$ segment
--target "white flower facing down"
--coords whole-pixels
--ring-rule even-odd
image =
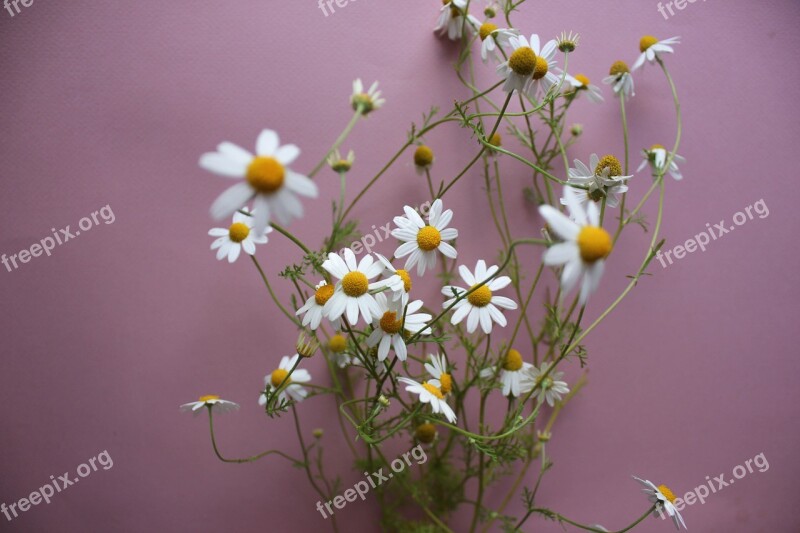
[[[583,277],[580,293],[580,303],[584,304],[590,295],[598,286],[604,270],[604,260],[610,254],[613,245],[611,237],[599,224],[599,211],[595,202],[590,202],[584,211],[576,192],[568,185],[564,191],[564,198],[573,221],[554,207],[547,205],[540,206],[539,211],[553,232],[565,241],[551,246],[544,254],[543,261],[548,266],[563,266],[561,277],[561,284],[564,294],[569,293]]]
[[[451,221],[453,216],[452,210],[443,210],[443,204],[441,199],[436,199],[430,208],[427,225],[420,215],[410,206],[404,206],[405,216],[398,216],[394,218],[394,224],[398,227],[390,233],[396,238],[405,242],[396,249],[394,256],[398,258],[408,256],[404,269],[409,270],[417,265],[417,275],[422,276],[426,270],[435,268],[437,263],[437,251],[454,260],[458,256],[455,248],[446,242],[458,238],[458,230],[447,227]]]
[[[538,368],[532,366],[528,371],[528,375],[527,380],[529,380],[530,390],[538,384],[539,386],[537,398],[540,403],[546,402],[549,406],[553,407],[556,401],[561,401],[562,395],[570,393],[567,383],[561,379],[564,373],[559,371],[549,371],[553,364],[551,361],[550,363],[544,363]],[[548,375],[542,378],[546,374]]]
[[[680,44],[680,37],[673,37],[659,41],[655,36],[645,35],[640,41],[640,56],[638,57],[631,70],[635,71],[641,67],[647,62],[651,63],[655,61],[659,54],[666,53],[675,53],[671,45]]]
[[[651,166],[653,178],[657,178],[660,173],[662,172],[668,157],[668,152],[664,146],[656,144],[649,149],[642,150],[644,159],[636,171],[641,172],[648,164]],[[668,173],[676,180],[681,180],[683,177],[677,163],[686,163],[686,159],[676,153],[670,162]]]
[[[482,285],[472,292],[465,298],[459,300],[453,308],[451,322],[454,326],[467,318],[467,333],[473,333],[479,325],[484,333],[490,334],[492,330],[492,324],[496,323],[502,327],[507,326],[507,320],[498,307],[510,310],[518,308],[516,302],[506,297],[494,295],[494,292],[505,288],[512,280],[507,276],[499,276]],[[464,265],[459,265],[459,273],[462,279],[469,287],[447,286],[443,287],[442,294],[451,298],[444,302],[443,307],[447,308],[460,296],[466,293],[474,287],[494,275],[498,270],[499,266],[492,266],[487,269],[484,260],[478,260],[474,273]]]
[[[617,61],[613,63],[608,76],[603,79],[603,84],[611,85],[615,96],[621,97],[623,96],[627,98],[635,95],[633,78],[626,63],[622,61]]]
[[[386,285],[390,290],[392,294],[392,300],[396,301],[400,300],[403,307],[408,303],[410,290],[412,289],[412,280],[407,270],[403,269],[396,269],[386,257],[378,253],[375,253],[379,260],[384,266],[386,270],[392,273],[386,280]]]
[[[463,30],[466,26],[467,30],[477,31],[481,24],[474,16],[467,14],[465,19],[467,4],[467,0],[443,0],[443,4],[440,13],[434,32],[438,32],[442,35],[447,35],[450,40],[460,40],[463,35]]]
[[[484,64],[490,58],[497,62],[501,61],[502,57],[499,49],[509,46],[510,38],[519,36],[519,32],[515,29],[502,29],[491,22],[485,22],[478,28],[478,34],[481,40],[481,57]]]
[[[439,386],[440,390],[445,396],[451,392],[453,383],[452,374],[447,371],[447,361],[444,355],[434,354],[429,354],[429,362],[424,364],[426,370],[434,379],[439,381],[440,385]]]
[[[275,392],[282,383],[284,384],[279,394],[279,400],[288,402],[290,398],[296,402],[300,402],[307,396],[308,392],[301,384],[311,382],[311,375],[307,370],[298,368],[291,372],[297,361],[300,356],[297,354],[291,357],[287,356],[282,357],[278,368],[265,376],[265,387],[271,392]],[[264,406],[266,403],[266,395],[263,391],[259,398],[259,405]]]
[[[263,244],[268,242],[267,234],[271,232],[272,228],[268,227],[259,235],[253,231],[254,220],[252,216],[236,212],[233,216],[232,225],[228,228],[213,228],[208,232],[209,236],[218,237],[211,245],[211,250],[217,250],[216,259],[221,260],[227,257],[229,263],[235,262],[243,249],[248,255],[254,255],[256,250],[255,244]],[[243,208],[243,211],[249,213],[248,208]]]
[[[230,401],[222,399],[216,395],[206,395],[200,397],[198,401],[187,403],[180,406],[181,411],[186,412],[191,412],[196,416],[202,408],[207,406],[213,409],[217,412],[222,413],[228,412],[239,409],[239,405]]]
[[[434,413],[440,413],[444,415],[450,423],[456,423],[456,415],[452,409],[444,399],[444,395],[441,389],[441,383],[435,379],[421,383],[406,377],[399,377],[398,381],[407,385],[405,390],[419,396],[419,402],[430,404]]]
[[[217,151],[203,154],[198,162],[201,167],[218,175],[243,180],[224,191],[213,203],[210,210],[212,217],[219,220],[230,216],[253,198],[254,225],[256,234],[262,234],[272,217],[284,224],[289,224],[293,218],[303,217],[303,207],[296,195],[315,198],[318,194],[318,189],[315,183],[306,176],[293,171],[287,167],[301,154],[299,148],[292,144],[281,146],[277,132],[265,129],[260,134],[256,142],[256,156],[229,141],[218,144]]]
[[[351,103],[354,110],[361,108],[363,115],[367,115],[372,111],[381,108],[385,103],[385,99],[381,97],[381,91],[378,90],[378,81],[375,81],[365,93],[364,86],[360,78],[353,81],[353,93],[351,97]]]
[[[589,167],[578,159],[574,160],[575,167],[568,170],[568,178],[567,183],[571,185],[577,185],[588,188],[577,193],[581,205],[586,206],[590,200],[598,202],[605,196],[607,206],[614,208],[619,205],[620,196],[629,190],[625,182],[633,176],[623,176],[622,168],[618,159],[612,155],[606,155],[600,158],[595,154],[591,154]],[[566,201],[562,197],[561,201],[562,205],[566,205]]]
[[[591,83],[588,77],[582,74],[577,74],[574,76],[566,74],[565,81],[571,85],[575,89],[577,94],[580,94],[585,92],[589,100],[594,103],[602,103],[604,99],[599,87]]]
[[[685,524],[682,517],[674,504],[677,499],[670,489],[664,485],[656,486],[648,480],[644,480],[635,476],[631,476],[638,482],[644,486],[643,492],[648,495],[648,500],[657,506],[653,513],[656,518],[665,511],[672,520],[679,531],[682,525],[684,529],[688,529]]]
[[[308,299],[303,306],[297,310],[296,315],[303,315],[302,325],[315,331],[319,326],[322,319],[325,315],[323,310],[325,305],[334,294],[335,287],[323,280],[315,286],[315,294]],[[340,328],[340,320],[332,320],[331,324],[335,330]]]
[[[497,66],[497,73],[506,80],[503,86],[505,92],[510,93],[515,90],[523,92],[535,101],[539,92],[547,93],[554,84],[558,83],[559,79],[552,71],[556,67],[555,56],[557,48],[556,40],[550,40],[540,50],[540,40],[537,34],[532,34],[530,42],[523,36],[509,37],[509,43],[513,50],[507,61]]]
[[[415,334],[421,331],[423,335],[430,334],[430,328],[423,329],[426,323],[431,320],[432,316],[426,313],[416,313],[423,305],[422,299],[410,302],[406,308],[398,301],[390,301],[383,293],[374,295],[382,315],[373,322],[374,329],[367,339],[367,346],[372,347],[378,346],[378,360],[383,361],[387,358],[390,346],[400,361],[405,361],[407,357],[407,348],[404,337],[404,330]]]
[[[533,365],[524,361],[520,352],[513,348],[509,349],[502,363],[499,374],[499,380],[501,384],[503,396],[518,397],[530,391],[533,386],[529,378],[529,373]],[[490,367],[482,370],[480,376],[484,378],[491,378],[496,372],[496,367]]]
[[[374,318],[380,318],[382,312],[374,296],[368,291],[383,288],[386,284],[385,280],[371,283],[368,281],[378,276],[383,272],[384,266],[379,262],[375,262],[370,254],[365,255],[357,265],[355,254],[347,247],[344,251],[344,260],[338,255],[334,253],[329,253],[328,258],[321,266],[339,280],[335,286],[334,293],[323,306],[323,313],[329,320],[334,321],[345,315],[350,325],[356,325],[360,314],[366,323],[371,323]]]

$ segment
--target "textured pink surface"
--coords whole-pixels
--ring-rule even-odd
[[[0,530],[18,531],[313,531],[326,526],[314,508],[317,498],[298,469],[273,459],[246,466],[220,464],[212,455],[205,419],[178,414],[177,405],[213,391],[242,404],[242,411],[219,421],[220,444],[228,455],[246,455],[272,446],[296,450],[290,418],[267,420],[255,402],[262,378],[290,348],[296,337],[274,309],[249,262],[220,263],[210,251],[208,206],[228,182],[199,170],[196,158],[224,138],[250,147],[259,129],[269,126],[304,149],[297,168],[309,170],[349,118],[347,103],[352,78],[378,79],[389,103],[359,126],[344,147],[357,149],[356,182],[364,184],[403,142],[410,121],[434,104],[444,107],[466,95],[451,73],[456,49],[431,33],[439,1],[353,2],[326,19],[312,0],[279,2],[35,2],[14,18],[0,10],[0,170],[0,253],[12,254],[109,203],[116,218],[10,273],[0,266],[2,443],[0,502],[15,502],[55,476],[108,449],[115,467],[96,473],[10,523],[0,516]],[[626,302],[590,337],[590,384],[559,421],[550,450],[556,465],[544,482],[541,504],[580,521],[621,528],[646,507],[630,473],[669,484],[679,495],[763,452],[771,465],[683,512],[691,531],[796,532],[800,523],[794,510],[798,475],[797,300],[797,198],[792,161],[798,134],[798,2],[698,1],[665,21],[650,0],[531,2],[515,19],[523,32],[554,36],[564,28],[582,32],[582,45],[569,64],[599,82],[613,59],[634,60],[640,35],[683,36],[675,56],[667,59],[681,92],[685,115],[684,182],[668,181],[664,234],[670,248],[762,198],[771,212],[663,270],[657,262]],[[657,68],[636,74],[637,94],[629,109],[633,149],[672,141],[674,122],[669,93]],[[496,236],[488,228],[479,174],[471,171],[445,199],[461,232],[460,256],[466,264],[495,256]],[[405,202],[416,205],[428,199],[406,156],[354,212],[365,226],[386,224]],[[573,119],[588,125],[571,157],[621,150],[618,109],[605,86],[606,106],[577,105]],[[634,227],[623,238],[587,314],[592,319],[615,297],[635,270],[648,237]],[[346,486],[358,479],[333,423],[333,404],[321,398],[301,406],[303,425],[328,428],[327,447]],[[436,173],[451,178],[475,151],[463,129],[441,128],[427,140],[438,152]],[[305,203],[310,215],[293,229],[306,241],[317,242],[338,184],[323,171],[320,200]],[[536,234],[539,223],[518,194],[529,181],[523,169],[508,165],[514,235]],[[377,530],[376,500],[340,510],[343,531]],[[271,275],[297,254],[277,235],[258,253]],[[534,518],[526,530],[559,531],[558,526]],[[672,525],[648,520],[640,531],[669,531]],[[315,377],[325,374],[319,357],[307,365]],[[632,184],[638,198],[648,177],[640,173]],[[289,296],[288,283],[277,281],[278,294]],[[480,75],[484,86],[495,79],[488,69]]]

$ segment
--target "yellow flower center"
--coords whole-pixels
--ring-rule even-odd
[[[346,338],[342,335],[337,333],[329,339],[328,346],[331,351],[335,353],[339,353],[343,352],[346,348],[347,343]]]
[[[513,52],[509,58],[508,63],[513,72],[522,76],[528,76],[534,73],[537,66],[537,58],[533,50],[529,47],[520,47]]]
[[[583,85],[581,86],[587,87],[590,85],[590,81],[588,77],[582,74],[578,74],[574,76],[575,79]]]
[[[535,57],[535,67],[532,76],[533,79],[536,80],[543,78],[547,74],[548,70],[548,64],[546,60],[540,56]]]
[[[383,315],[380,320],[380,326],[383,331],[389,334],[395,334],[399,332],[402,328],[402,320],[398,320],[396,312],[390,311],[386,311]]]
[[[200,402],[207,402],[213,400],[219,400],[220,398],[219,396],[215,395],[204,395],[206,396],[201,396],[199,399]]]
[[[481,40],[484,41],[490,34],[498,29],[497,25],[489,22],[484,22],[479,29],[479,35]]]
[[[639,47],[641,52],[644,52],[652,46],[658,42],[658,40],[655,36],[647,35],[641,38]]]
[[[674,504],[674,503],[677,498],[669,488],[662,484],[658,486],[658,489],[662,494],[669,502]]]
[[[434,156],[433,151],[429,147],[424,145],[420,145],[416,150],[414,154],[414,161],[416,166],[422,167],[426,167],[430,166],[433,162]]]
[[[285,174],[285,170],[282,164],[272,157],[264,156],[266,157],[256,157],[250,164],[247,169],[246,178],[249,184],[257,191],[261,193],[273,193],[279,189],[283,185]]]
[[[523,359],[521,354],[516,350],[512,348],[508,352],[506,356],[503,364],[503,368],[508,371],[517,371],[521,369],[523,365]]]
[[[402,269],[397,269],[396,274],[403,280],[404,290],[407,294],[412,288],[412,282],[411,278],[409,274],[406,270]]]
[[[600,227],[592,226],[584,226],[581,230],[577,238],[577,242],[581,257],[586,263],[593,263],[608,256],[611,251],[613,246],[611,237],[607,231]]]
[[[421,383],[424,389],[440,400],[444,398],[444,397],[441,390],[437,387],[430,384],[426,382]]]
[[[597,175],[606,175],[604,171],[608,170],[607,176],[622,176],[622,167],[620,162],[614,155],[604,155],[600,160],[595,171]]]
[[[665,150],[665,146],[659,144],[655,144],[650,147],[650,151],[656,150],[658,149]]]
[[[489,143],[493,146],[497,147],[501,147],[502,145],[502,138],[500,134],[498,133],[494,133],[489,139]]]
[[[239,243],[245,240],[249,234],[250,230],[248,226],[244,223],[240,222],[236,222],[231,225],[229,229],[229,236],[230,240],[236,243]]]
[[[423,443],[427,444],[431,443],[435,439],[436,433],[436,429],[434,425],[430,423],[424,423],[416,427],[415,436],[417,440]]]
[[[368,291],[368,281],[366,276],[362,272],[357,271],[347,273],[342,280],[342,287],[346,295],[352,297],[360,297]]]
[[[272,386],[276,388],[286,381],[285,384],[288,385],[292,379],[288,378],[289,372],[286,370],[280,368],[273,371],[270,379]]]
[[[442,373],[439,378],[440,382],[440,390],[445,394],[449,394],[452,389],[452,378],[450,374],[446,373]]]
[[[437,249],[441,241],[441,234],[435,227],[428,225],[419,230],[417,237],[418,246],[425,251],[431,251]]]
[[[627,65],[624,61],[615,61],[612,65],[610,69],[609,74],[613,76],[617,76],[621,75],[625,73],[629,73],[629,69]]]
[[[315,300],[317,304],[321,306],[325,304],[331,298],[334,293],[334,286],[326,284],[321,286],[316,290],[315,295]]]
[[[467,296],[467,299],[470,304],[476,307],[483,307],[487,305],[491,302],[492,292],[487,285],[482,285]]]

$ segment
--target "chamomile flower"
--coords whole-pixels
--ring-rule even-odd
[[[644,480],[635,476],[631,476],[637,481],[644,486],[643,492],[648,495],[648,500],[657,506],[652,515],[657,518],[661,515],[662,517],[664,510],[671,517],[677,529],[680,530],[682,525],[684,529],[688,529],[682,517],[674,504],[677,498],[668,487],[664,485],[656,486],[648,480]]]
[[[323,309],[326,303],[330,300],[334,293],[335,287],[323,280],[315,286],[315,294],[308,299],[303,306],[297,310],[296,315],[303,315],[302,325],[315,331],[319,326],[324,315]],[[338,328],[340,320],[330,321],[334,328]]]
[[[453,384],[452,374],[448,373],[447,368],[447,361],[444,355],[434,354],[429,354],[430,363],[425,363],[424,367],[431,376],[440,382],[440,390],[445,396],[451,392]]]
[[[408,302],[410,290],[412,289],[412,278],[406,269],[396,269],[386,257],[380,254],[376,253],[376,255],[387,271],[392,272],[386,281],[386,285],[390,290],[392,294],[392,300],[400,300],[404,307]]]
[[[634,87],[634,82],[629,69],[626,63],[622,61],[615,61],[612,65],[609,71],[609,75],[603,79],[603,83],[612,86],[614,94],[617,96],[625,95],[625,98],[635,96]]]
[[[563,394],[569,393],[569,389],[567,383],[561,380],[564,373],[559,371],[549,371],[553,363],[544,363],[538,368],[531,366],[528,371],[528,377],[530,385],[529,390],[538,384],[538,401],[542,403],[546,402],[549,406],[553,407],[556,401],[560,401]]]
[[[434,154],[431,148],[425,145],[421,145],[416,148],[413,157],[416,171],[418,175],[425,175],[426,171],[430,170],[435,159]]]
[[[187,403],[180,406],[181,411],[187,412],[191,412],[196,416],[203,407],[208,407],[213,409],[217,412],[222,413],[228,412],[239,409],[239,405],[230,401],[222,399],[216,395],[206,395],[200,397],[198,401]]]
[[[617,158],[612,155],[604,155],[601,159],[594,153],[590,155],[589,167],[578,159],[574,160],[575,167],[568,170],[568,184],[587,188],[578,193],[579,200],[584,207],[591,200],[597,202],[606,197],[606,205],[610,207],[618,207],[620,195],[628,191],[628,187],[625,182],[633,176],[623,176],[622,166]],[[566,206],[566,200],[562,198],[561,203]]]
[[[585,92],[589,100],[594,103],[602,103],[604,99],[599,87],[591,83],[588,77],[582,74],[577,74],[574,76],[566,74],[565,80],[574,88],[577,94]]]
[[[255,244],[265,244],[268,240],[267,234],[271,232],[272,228],[268,227],[259,235],[253,231],[253,217],[236,211],[233,216],[232,225],[228,228],[213,228],[208,232],[209,236],[218,237],[211,245],[211,250],[217,250],[216,259],[221,260],[227,257],[229,263],[235,262],[243,249],[248,255],[255,255]],[[243,207],[244,212],[249,213],[248,209]]]
[[[523,36],[509,37],[509,43],[513,50],[507,61],[497,66],[497,73],[506,80],[503,87],[504,91],[510,93],[515,90],[526,93],[529,97],[535,100],[540,90],[546,94],[554,84],[558,83],[558,78],[552,71],[555,67],[556,40],[550,40],[540,50],[540,40],[537,34],[532,34],[530,42]]]
[[[385,101],[381,96],[381,91],[378,90],[378,81],[375,81],[365,93],[364,86],[360,78],[353,81],[353,93],[351,97],[351,104],[354,110],[361,109],[361,114],[365,116],[371,112],[378,109],[384,105]]]
[[[656,178],[662,172],[668,157],[668,153],[665,147],[656,143],[648,149],[643,150],[644,159],[636,171],[642,171],[648,164],[651,165],[653,177]],[[686,162],[686,159],[676,153],[670,162],[668,171],[675,180],[681,180],[683,176],[677,164],[679,162],[682,164]]]
[[[640,39],[640,55],[632,67],[632,71],[639,69],[647,62],[651,63],[655,61],[659,54],[666,53],[675,53],[672,45],[680,43],[680,37],[674,37],[662,40],[658,40],[655,36],[647,35]]]
[[[310,373],[304,369],[297,368],[292,372],[300,356],[298,353],[291,357],[287,356],[282,357],[278,368],[265,376],[265,390],[273,393],[283,384],[279,393],[279,400],[287,403],[290,399],[300,403],[307,395],[309,391],[300,384],[307,383],[312,379]],[[259,399],[259,405],[264,406],[266,403],[266,395],[263,391]]]
[[[415,428],[414,436],[416,440],[423,444],[430,444],[436,440],[438,433],[434,424],[426,422],[419,425]]]
[[[331,169],[335,172],[340,173],[350,171],[356,157],[352,149],[348,152],[346,157],[343,157],[338,149],[336,149],[328,156],[326,161]]]
[[[484,333],[490,334],[492,330],[492,324],[496,323],[502,327],[507,326],[507,320],[498,307],[510,310],[518,308],[516,302],[506,297],[493,295],[495,291],[501,290],[511,283],[511,279],[507,276],[500,276],[490,280],[472,292],[465,298],[458,300],[453,309],[451,322],[454,326],[467,318],[467,333],[473,333],[479,325]],[[479,260],[473,273],[464,265],[459,265],[459,273],[463,281],[468,285],[467,289],[456,286],[444,286],[441,293],[451,298],[444,302],[443,307],[447,308],[461,296],[480,283],[485,281],[498,271],[498,265],[487,268],[484,260]]]
[[[573,221],[555,208],[548,205],[540,206],[539,211],[549,226],[564,242],[552,245],[543,256],[544,263],[549,266],[563,265],[561,284],[564,293],[569,293],[583,277],[580,293],[580,303],[584,304],[590,295],[598,286],[604,270],[604,260],[610,254],[613,245],[611,236],[599,225],[599,210],[596,203],[590,201],[586,209],[581,205],[577,194],[572,187],[566,186],[563,195]]]
[[[406,377],[399,377],[398,381],[407,385],[405,390],[419,396],[419,402],[430,404],[434,413],[440,413],[444,415],[450,423],[456,423],[456,414],[444,399],[444,395],[441,389],[441,383],[435,379],[421,383]]]
[[[481,58],[485,64],[490,57],[497,62],[501,59],[500,49],[509,45],[510,38],[518,36],[519,32],[514,29],[502,29],[491,22],[485,22],[478,28],[478,34],[481,40]]]
[[[264,129],[258,137],[255,148],[255,155],[230,142],[224,142],[218,145],[216,152],[209,152],[202,155],[198,164],[203,168],[218,175],[243,180],[224,191],[211,205],[211,215],[218,220],[230,216],[252,199],[253,204],[255,234],[260,235],[273,217],[283,224],[289,224],[293,218],[303,217],[303,207],[299,200],[298,195],[314,198],[318,196],[318,189],[315,183],[308,177],[287,168],[300,155],[300,149],[292,144],[281,146],[278,135],[274,130]]]
[[[373,323],[374,329],[367,339],[367,346],[372,347],[378,346],[377,358],[380,362],[385,360],[391,347],[400,361],[405,361],[407,357],[407,348],[404,337],[404,331],[414,333],[430,334],[430,328],[423,329],[432,316],[426,313],[416,313],[423,305],[422,300],[411,301],[406,308],[399,301],[391,301],[382,293],[377,293],[375,298],[382,314]]]
[[[443,0],[438,20],[433,32],[438,32],[442,35],[447,35],[450,40],[460,40],[463,35],[463,30],[466,26],[467,30],[476,31],[481,23],[473,16],[466,13],[467,9],[467,0]]]
[[[353,325],[357,323],[359,315],[363,316],[365,322],[369,323],[375,318],[379,318],[382,314],[375,297],[368,291],[384,287],[387,281],[369,283],[369,281],[383,273],[384,267],[380,262],[375,262],[370,254],[365,255],[357,265],[355,255],[348,247],[344,251],[344,259],[334,253],[329,253],[328,258],[321,267],[340,280],[336,283],[334,292],[323,306],[323,313],[329,320],[335,321],[345,314],[349,323]]]
[[[447,257],[453,259],[457,258],[457,251],[447,241],[458,238],[458,230],[447,227],[452,219],[453,214],[452,210],[443,210],[443,204],[441,199],[436,199],[431,206],[428,216],[428,225],[424,222],[421,216],[410,206],[404,206],[405,216],[398,216],[393,219],[397,228],[390,233],[396,238],[404,242],[395,251],[395,257],[400,258],[408,256],[404,267],[407,271],[417,265],[417,275],[422,276],[426,270],[436,268],[438,251]]]
[[[513,349],[509,349],[503,361],[499,375],[499,379],[502,386],[502,392],[503,396],[518,397],[528,392],[532,389],[533,385],[527,377],[530,371],[534,368],[532,364],[523,361],[523,358],[519,351]],[[487,370],[494,373],[494,369],[485,369],[484,372]]]

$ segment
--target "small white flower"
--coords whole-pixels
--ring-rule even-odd
[[[326,160],[328,164],[334,172],[346,172],[350,170],[355,160],[355,155],[352,149],[348,152],[346,157],[342,157],[341,152],[337,149],[330,153]]]
[[[528,391],[538,384],[539,387],[537,399],[541,403],[545,402],[553,408],[556,401],[560,401],[563,394],[569,393],[569,389],[567,383],[561,379],[564,373],[559,371],[550,371],[545,378],[541,379],[548,371],[553,364],[552,362],[543,364],[538,368],[531,366],[528,371],[527,383],[530,387]]]
[[[502,57],[499,49],[509,46],[510,38],[519,36],[519,32],[515,29],[502,29],[490,22],[485,22],[478,28],[478,34],[481,40],[481,56],[484,63],[486,63],[490,57],[496,62],[501,61]]]
[[[644,65],[646,61],[651,63],[655,61],[659,54],[664,53],[675,53],[671,45],[680,44],[680,37],[674,37],[666,39],[660,41],[655,37],[648,35],[640,39],[640,55],[632,67],[632,71],[635,71]]]
[[[296,315],[303,315],[302,325],[314,330],[318,328],[324,315],[323,309],[328,300],[333,296],[335,287],[323,280],[315,286],[315,294],[306,300],[304,305],[297,310]],[[340,320],[334,320],[330,323],[334,329],[338,329],[340,325]]]
[[[434,354],[429,354],[430,363],[425,363],[424,367],[431,376],[441,384],[439,386],[441,391],[445,396],[451,392],[453,383],[452,378],[452,374],[447,371],[447,361],[444,355]]]
[[[576,185],[587,188],[578,193],[579,202],[585,207],[589,200],[599,202],[605,195],[607,207],[618,207],[621,195],[628,191],[628,186],[624,182],[634,176],[624,176],[619,160],[614,155],[606,155],[600,158],[594,152],[590,157],[590,166],[586,165],[578,159],[574,160],[575,167],[568,170],[568,176],[567,184]],[[561,199],[562,205],[566,205],[565,199]]]
[[[474,16],[467,14],[465,19],[467,4],[467,0],[453,0],[448,2],[443,2],[439,17],[434,32],[438,32],[442,35],[446,34],[450,40],[460,40],[463,35],[463,31],[464,27],[472,31],[476,31],[480,26],[480,22]]]
[[[451,323],[455,325],[467,318],[467,333],[473,333],[477,328],[479,323],[484,333],[490,334],[492,330],[493,321],[504,328],[507,324],[507,320],[498,307],[513,310],[517,308],[517,304],[509,298],[501,296],[495,296],[493,292],[505,288],[512,280],[507,276],[499,276],[489,281],[472,292],[465,298],[458,301],[453,308]],[[448,308],[456,299],[495,274],[498,270],[499,266],[492,266],[487,269],[484,260],[478,260],[474,274],[464,265],[459,265],[459,273],[462,279],[469,287],[468,289],[456,286],[445,286],[442,290],[443,295],[450,297],[442,306]]]
[[[648,164],[651,166],[653,178],[657,178],[662,171],[668,157],[668,153],[664,146],[656,144],[649,149],[642,150],[644,158],[636,172],[641,172]],[[676,153],[670,162],[668,171],[675,180],[681,180],[683,177],[677,163],[686,163],[686,159]]]
[[[237,178],[243,180],[222,193],[211,206],[211,216],[218,220],[230,216],[253,198],[254,227],[257,234],[261,234],[273,216],[283,224],[289,224],[293,218],[303,217],[303,207],[296,195],[315,198],[318,194],[318,189],[315,183],[306,176],[293,171],[287,167],[300,155],[300,149],[292,144],[281,146],[277,132],[266,129],[261,132],[256,142],[256,156],[232,143],[224,142],[217,146],[217,151],[203,154],[198,162],[201,167],[216,174],[231,178]]]
[[[435,379],[421,383],[419,383],[409,378],[399,376],[398,381],[407,385],[405,390],[419,396],[420,402],[430,404],[434,413],[443,413],[450,423],[456,423],[456,416],[454,412],[444,399],[444,395],[440,387],[441,383]]]
[[[629,69],[626,63],[622,61],[616,61],[612,66],[607,77],[603,78],[603,83],[611,85],[616,96],[624,95],[626,97],[635,96],[634,87],[634,82]]]
[[[637,481],[644,486],[643,492],[648,495],[648,500],[657,506],[653,514],[657,519],[665,510],[672,519],[677,529],[680,530],[682,525],[684,529],[688,529],[685,524],[682,517],[674,504],[677,499],[670,489],[664,485],[656,486],[648,480],[644,480],[635,476],[631,476]]]
[[[407,357],[407,348],[404,337],[404,330],[413,333],[422,331],[426,323],[431,320],[432,316],[426,313],[416,313],[423,305],[422,299],[410,302],[406,308],[399,301],[390,301],[383,293],[379,293],[374,295],[382,315],[374,320],[373,324],[374,329],[367,339],[367,346],[372,347],[378,345],[378,361],[384,361],[388,355],[390,347],[394,349],[395,354],[399,360],[405,361]],[[430,328],[426,328],[421,334],[430,334]]]
[[[509,43],[513,50],[507,61],[497,66],[497,73],[506,80],[503,87],[504,92],[510,93],[515,90],[525,93],[535,101],[539,92],[547,93],[553,85],[557,84],[559,79],[552,71],[556,67],[555,56],[557,48],[556,40],[550,40],[540,50],[540,40],[537,34],[532,34],[530,42],[523,36],[509,37]]]
[[[400,300],[403,307],[408,303],[410,290],[412,289],[412,280],[407,270],[403,269],[396,269],[386,257],[378,253],[375,253],[379,260],[384,266],[386,270],[393,274],[386,279],[386,285],[392,293],[392,300],[396,301]]]
[[[385,104],[385,100],[381,96],[381,91],[378,90],[378,81],[375,81],[365,93],[364,86],[360,78],[353,81],[353,93],[351,97],[351,103],[354,111],[361,107],[363,115],[367,115],[372,111],[380,108]]]
[[[375,262],[370,254],[365,255],[357,265],[355,255],[351,249],[344,249],[344,260],[335,253],[329,253],[327,260],[321,266],[340,281],[336,283],[333,295],[327,300],[323,307],[323,313],[329,320],[334,321],[346,314],[348,322],[352,325],[357,323],[359,315],[363,316],[366,323],[370,323],[375,318],[379,318],[382,314],[374,296],[368,291],[383,288],[386,284],[385,280],[371,283],[368,281],[378,276],[383,272],[384,266],[379,262]]]
[[[196,416],[203,407],[207,406],[213,409],[217,412],[222,413],[228,412],[239,409],[239,405],[230,401],[222,399],[216,395],[206,395],[200,397],[198,401],[187,403],[180,406],[181,411],[186,412],[191,412]]]
[[[263,244],[269,241],[267,235],[273,228],[268,227],[259,235],[253,231],[254,220],[252,216],[236,212],[233,216],[232,225],[228,228],[213,228],[208,232],[209,236],[218,237],[211,245],[211,250],[217,249],[216,259],[221,260],[227,257],[229,263],[235,262],[243,249],[249,255],[255,255],[255,244]],[[242,211],[250,213],[246,207]]]
[[[279,396],[280,401],[288,402],[290,398],[296,402],[300,402],[307,396],[308,392],[301,384],[308,383],[311,379],[311,375],[307,370],[298,368],[291,372],[299,358],[299,353],[291,357],[287,356],[282,357],[278,368],[269,374],[265,376],[265,386],[270,392],[274,392],[283,384]],[[259,405],[264,406],[266,403],[266,395],[263,391],[259,399]]]
[[[437,263],[437,251],[452,259],[457,258],[457,251],[445,241],[456,239],[458,235],[458,230],[451,228],[447,228],[453,216],[452,210],[442,211],[443,205],[441,199],[436,199],[431,206],[426,225],[421,216],[410,206],[404,206],[405,216],[398,216],[393,219],[397,228],[390,233],[396,238],[405,242],[396,249],[394,256],[398,258],[408,256],[404,269],[409,270],[417,265],[417,275],[422,276],[426,270],[435,268]]]
[[[502,392],[503,396],[518,397],[528,392],[533,388],[533,384],[529,378],[530,371],[533,367],[533,365],[524,361],[520,352],[513,348],[508,350],[500,369],[499,380],[502,386]],[[484,378],[491,378],[496,372],[496,367],[490,367],[482,370],[480,376]]]
[[[565,294],[575,287],[579,280],[583,278],[579,301],[584,304],[590,294],[596,290],[604,270],[604,261],[611,251],[613,244],[611,237],[599,224],[599,211],[596,203],[590,201],[585,211],[572,187],[566,186],[564,192],[564,197],[573,221],[555,208],[548,205],[540,206],[539,211],[550,227],[564,242],[552,245],[543,256],[544,263],[549,266],[564,265],[560,283]]]
[[[575,89],[577,94],[585,92],[589,100],[594,103],[602,103],[604,100],[600,88],[595,85],[591,84],[589,78],[582,74],[577,74],[574,76],[566,74],[565,81],[571,85]]]

